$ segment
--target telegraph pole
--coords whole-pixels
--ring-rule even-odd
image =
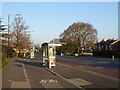
[[[19,26],[17,24],[17,59],[19,55],[18,56],[19,50],[19,43],[18,32]],[[16,18],[20,18],[20,15],[22,14],[16,14]]]
[[[8,15],[8,49],[9,47],[9,36],[10,32],[9,34],[10,30],[10,15]]]

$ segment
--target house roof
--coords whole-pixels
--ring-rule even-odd
[[[104,41],[104,39],[102,40],[98,43],[95,45],[101,45],[110,44],[116,41],[117,40],[111,39],[107,39],[109,40]]]
[[[118,40],[114,41],[111,45],[113,45],[117,43],[120,43],[120,40]]]

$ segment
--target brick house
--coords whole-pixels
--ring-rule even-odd
[[[111,44],[112,50],[116,51],[120,51],[120,40],[117,40]]]

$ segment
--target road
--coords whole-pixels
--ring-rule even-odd
[[[90,57],[92,56],[86,57],[81,57],[65,56],[57,56],[57,64],[56,68],[50,69],[53,71],[57,73],[62,76],[71,81],[71,79],[73,83],[75,79],[80,80],[82,82],[83,79],[84,81],[85,79],[86,83],[91,83],[90,85],[86,85],[76,84],[82,86],[84,88],[118,88],[119,81],[118,80],[118,74],[119,76],[118,71],[119,71],[118,64],[118,60],[114,60],[114,61],[108,58],[104,58]],[[40,55],[36,55],[40,57],[42,56]]]
[[[49,69],[46,68],[42,66],[42,56],[40,55],[36,55],[36,58],[31,60],[27,59],[15,60],[11,60],[7,67],[2,71],[2,87],[4,88],[3,90],[6,88],[22,88],[34,90],[36,88],[42,89],[57,88],[62,88],[62,90],[70,89],[70,88],[75,90],[76,89],[81,90],[85,89],[86,90],[92,88],[98,89],[101,88],[105,90],[112,90],[113,88],[116,90],[118,89],[118,79],[114,77],[92,72],[76,67],[68,64],[68,62],[67,63],[63,62],[64,61],[69,61],[68,60],[72,61],[72,59],[76,60],[76,57],[65,57],[57,56],[57,65],[55,68]],[[72,64],[74,64],[73,61]],[[62,61],[62,63],[60,62]]]
[[[104,58],[89,56],[82,56],[78,57],[72,56],[61,56],[57,55],[57,59],[60,60],[68,61],[75,62],[79,63],[84,64],[95,67],[101,67],[115,69],[120,69],[120,64],[119,66],[120,62],[118,59],[112,60],[112,58]]]
[[[78,90],[76,89],[81,90],[82,90],[82,89],[67,81],[59,76],[55,75],[55,74],[50,72],[50,71],[43,67],[41,61],[43,60],[40,58],[38,59],[34,59],[32,60],[26,59],[12,60],[8,62],[10,62],[2,71],[2,86],[3,90],[10,89],[10,90],[14,89],[12,90],[17,90],[18,88],[21,89],[21,88],[27,90],[25,89],[31,90],[38,89],[49,90],[51,88],[62,88],[62,90],[67,90],[67,88],[72,88]]]

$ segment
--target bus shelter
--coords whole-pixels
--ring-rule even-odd
[[[63,45],[61,44],[46,44],[43,49],[43,65],[49,68],[57,66],[56,65],[56,47],[61,46]]]

